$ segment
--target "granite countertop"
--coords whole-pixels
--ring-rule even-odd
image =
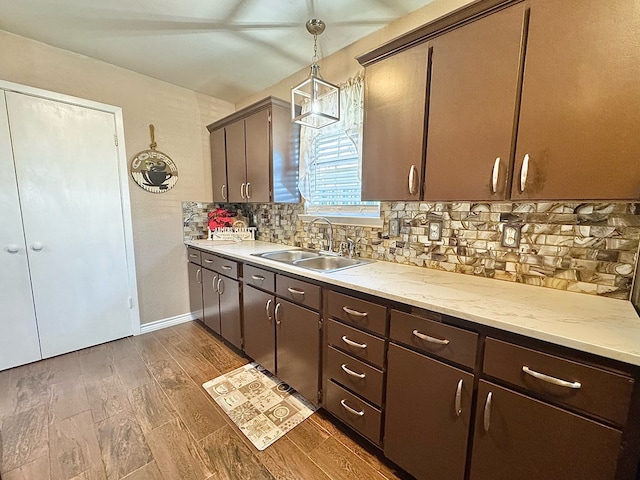
[[[640,319],[631,303],[626,301],[489,279],[382,261],[378,261],[332,273],[322,273],[250,255],[269,251],[288,250],[296,247],[259,241],[250,241],[235,243],[196,240],[184,242],[188,245],[229,256],[258,265],[262,265],[323,282],[468,320],[480,324],[640,366]]]

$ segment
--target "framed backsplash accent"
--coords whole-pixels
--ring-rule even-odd
[[[563,290],[630,300],[635,275],[640,241],[640,208],[634,203],[445,203],[383,202],[380,206],[385,225],[381,228],[334,225],[334,241],[336,246],[348,237],[355,240],[358,254],[364,257]],[[318,248],[320,242],[329,239],[326,225],[316,222],[308,233],[298,216],[304,213],[302,204],[224,204],[226,208],[242,211],[258,229],[256,239],[306,248]],[[184,240],[205,238],[207,213],[217,204],[198,202],[183,202]],[[519,226],[520,242],[517,248],[503,247],[502,230],[506,224]],[[427,231],[430,222],[441,222],[441,240],[430,242]],[[397,237],[389,237],[389,219],[400,219],[400,231]]]

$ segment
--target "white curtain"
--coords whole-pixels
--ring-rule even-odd
[[[316,160],[313,147],[316,138],[320,135],[332,134],[342,130],[352,141],[358,153],[361,167],[362,154],[361,145],[364,105],[364,78],[361,73],[343,83],[338,85],[340,89],[340,121],[319,129],[301,126],[300,137],[299,178],[298,188],[303,198],[307,201],[312,201],[313,195],[311,188],[311,176],[314,172]],[[361,171],[360,167],[359,176]]]

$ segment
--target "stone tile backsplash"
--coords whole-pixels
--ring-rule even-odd
[[[640,209],[635,203],[444,203],[384,202],[380,206],[385,226],[377,228],[334,225],[334,247],[348,237],[355,240],[358,254],[363,257],[589,294],[593,294],[628,300],[631,295],[640,239]],[[257,239],[300,247],[317,248],[328,239],[328,230],[324,224],[316,222],[308,233],[298,215],[304,214],[302,204],[224,204],[226,208],[241,211],[257,228]],[[184,239],[205,238],[207,213],[215,204],[183,201]],[[506,224],[521,228],[519,248],[504,247],[502,243],[502,230]],[[427,229],[430,222],[441,222],[442,239],[430,242]],[[393,219],[400,219],[400,231],[398,237],[389,237],[389,221]]]

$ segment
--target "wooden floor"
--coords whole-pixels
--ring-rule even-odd
[[[244,480],[297,479],[311,480],[332,479],[382,480],[406,477],[381,461],[373,449],[348,437],[343,429],[322,412],[315,414],[262,452],[256,450],[201,387],[202,383],[245,364],[247,360],[228,348],[196,321],[142,335],[128,338],[24,366],[0,372],[0,475],[2,480],[173,480],[240,479]]]

